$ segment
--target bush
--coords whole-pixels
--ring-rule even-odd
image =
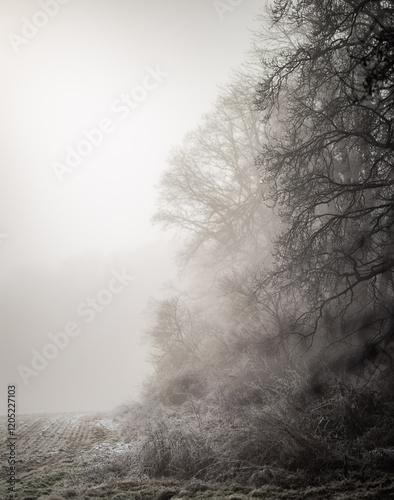
[[[128,459],[129,471],[140,476],[221,481],[235,480],[244,483],[260,484],[264,482],[284,483],[295,478],[316,475],[329,477],[347,474],[347,468],[354,470],[377,465],[370,463],[371,451],[380,446],[386,448],[394,445],[394,396],[388,397],[386,393],[374,391],[366,386],[363,391],[349,383],[332,383],[322,396],[311,393],[307,373],[293,368],[276,372],[270,367],[254,369],[243,362],[233,369],[233,375],[211,384],[211,392],[205,399],[197,399],[189,395],[187,401],[177,407],[160,404],[151,405],[147,403],[133,406],[120,415],[125,440],[134,444]],[[243,385],[247,390],[242,398],[240,391]]]

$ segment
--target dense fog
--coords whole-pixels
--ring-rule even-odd
[[[0,123],[3,159],[0,183],[0,272],[2,360],[1,365],[2,392],[9,383],[19,384],[19,411],[23,413],[37,412],[106,409],[137,396],[140,383],[149,370],[144,332],[148,324],[145,312],[151,297],[160,297],[162,286],[175,278],[174,258],[178,244],[152,226],[151,219],[156,209],[157,186],[171,148],[182,141],[183,135],[197,125],[203,113],[210,109],[220,84],[227,80],[233,67],[241,63],[249,42],[249,33],[259,1],[251,2],[220,14],[210,1],[94,1],[81,2],[0,2],[3,42],[0,47],[3,65],[0,99],[3,111]],[[90,295],[94,296],[110,281],[112,268],[121,272],[125,267],[136,279],[76,338],[38,375],[27,374],[28,386],[20,373],[19,364],[31,369],[33,348],[41,353],[50,333],[61,331],[69,321],[85,319],[76,315],[76,307]]]
[[[56,415],[22,417],[24,437],[52,424],[84,438],[85,446],[71,439],[68,456],[83,454],[75,472],[81,497],[106,496],[110,488],[113,498],[136,498],[130,489],[167,480],[167,490],[143,498],[209,498],[203,492],[220,484],[240,493],[236,498],[335,498],[348,498],[392,498],[394,456],[394,0],[153,1],[69,2],[42,0],[42,12],[30,12],[26,1],[4,11],[9,46],[3,48],[7,76],[3,82],[3,115],[12,117],[2,125],[5,156],[1,182],[0,311],[3,343],[1,371],[4,388],[21,413],[60,412]],[[60,459],[60,473],[47,481],[75,488],[62,467],[69,467]],[[20,16],[22,37],[12,31]],[[64,415],[68,411],[91,412],[83,415]],[[117,496],[115,486],[130,493]]]

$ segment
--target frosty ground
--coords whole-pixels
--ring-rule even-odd
[[[7,494],[6,420],[1,418],[2,464],[2,475],[0,485],[1,499],[14,498],[23,500],[102,499],[163,499],[191,498],[234,499],[260,498],[273,499],[345,499],[394,498],[394,482],[390,474],[383,474],[376,477],[361,476],[344,478],[340,477],[325,484],[305,485],[301,484],[286,488],[276,485],[274,480],[267,475],[267,484],[257,488],[252,485],[224,484],[209,484],[196,481],[181,482],[165,478],[161,480],[152,480],[146,477],[130,477],[127,473],[127,455],[130,451],[132,444],[122,442],[116,415],[102,414],[79,413],[77,414],[50,414],[19,416],[17,438],[17,487],[15,496]]]

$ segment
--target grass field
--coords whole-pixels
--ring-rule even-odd
[[[8,494],[7,474],[8,470],[6,445],[7,441],[6,424],[5,418],[1,418],[0,438],[2,443],[2,471],[0,483],[0,499],[43,500],[82,499],[88,500],[103,499],[182,499],[242,499],[253,498],[276,499],[339,499],[383,499],[394,498],[394,483],[392,475],[387,474],[376,477],[360,477],[338,478],[326,484],[310,486],[301,485],[286,489],[271,483],[258,488],[233,484],[205,484],[191,481],[183,483],[166,479],[160,480],[128,477],[125,465],[129,445],[122,442],[116,419],[106,414],[79,414],[50,414],[19,416],[18,421],[16,458],[17,462],[17,485],[15,494]]]

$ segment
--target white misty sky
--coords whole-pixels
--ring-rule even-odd
[[[19,382],[19,408],[22,413],[54,411],[105,410],[133,395],[147,370],[145,346],[141,346],[140,337],[146,320],[143,313],[148,296],[157,294],[161,283],[174,275],[169,248],[149,222],[154,210],[157,184],[170,148],[180,143],[184,134],[196,126],[202,114],[209,111],[217,93],[217,85],[228,81],[230,71],[244,61],[255,16],[265,2],[261,0],[245,0],[219,18],[212,0],[71,0],[16,53],[9,39],[10,32],[20,36],[25,17],[31,21],[41,8],[39,2],[28,0],[15,2],[0,0],[0,19],[2,77],[0,83],[0,131],[2,158],[0,173],[0,235],[7,234],[0,243],[0,292],[4,315],[0,322],[3,345],[1,369],[2,392],[8,383]],[[60,330],[67,320],[73,320],[76,305],[105,286],[114,267],[121,269],[125,261],[137,279],[89,327],[89,333],[72,340],[67,348],[25,388],[16,369],[19,363],[29,364],[32,349],[40,350],[48,340],[48,331]],[[53,162],[65,163],[67,147],[75,148],[84,137],[83,131],[97,128],[103,119],[111,119],[113,129],[72,172],[64,174],[60,183],[53,169]],[[169,73],[125,119],[112,106],[144,81],[149,67]],[[101,265],[108,272],[98,280],[94,270]],[[78,268],[91,266],[84,279]],[[87,255],[96,255],[96,267]],[[68,275],[58,271],[69,265]]]

